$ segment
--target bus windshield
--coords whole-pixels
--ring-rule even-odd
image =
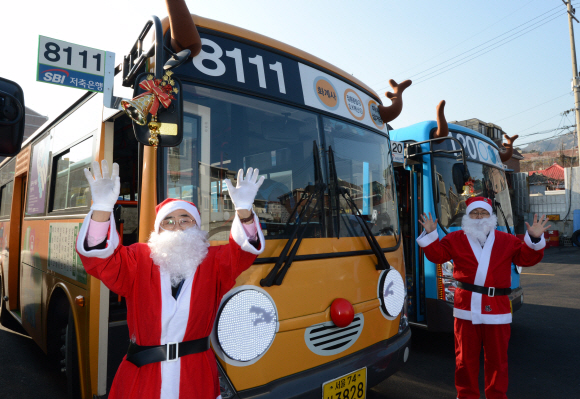
[[[182,90],[184,101],[184,137],[180,146],[164,149],[165,196],[195,202],[200,212],[203,230],[209,231],[209,240],[227,240],[235,213],[224,180],[228,177],[233,183],[240,168],[256,167],[265,178],[254,203],[254,209],[260,220],[265,239],[288,238],[308,195],[321,178],[327,185],[327,153],[329,144],[336,153],[338,178],[342,185],[348,185],[352,195],[375,235],[389,235],[398,234],[397,218],[388,137],[344,122],[328,118],[321,119],[318,113],[236,93],[185,83]],[[303,238],[332,237],[334,233],[328,188],[319,207],[314,211]],[[341,228],[340,236],[364,236],[362,230],[353,228]],[[315,198],[309,205],[312,210],[316,204]]]
[[[473,180],[473,193],[468,196],[463,195],[463,183],[457,170],[463,164],[452,157],[435,155],[433,159],[433,169],[434,187],[437,205],[438,216],[440,225],[449,231],[453,231],[461,227],[461,223],[466,207],[465,201],[472,195],[477,196],[483,196],[498,201],[501,207],[501,211],[496,207],[495,212],[497,216],[500,230],[506,231],[505,222],[502,211],[506,218],[511,231],[513,231],[513,218],[508,186],[504,171],[493,166],[477,162],[468,161],[467,164],[470,176]]]

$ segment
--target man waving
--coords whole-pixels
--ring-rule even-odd
[[[453,276],[457,283],[454,302],[454,321],[456,362],[455,383],[459,399],[480,399],[478,380],[480,352],[483,343],[485,353],[485,394],[487,399],[507,399],[508,373],[507,353],[512,317],[510,302],[508,296],[511,292],[511,263],[521,266],[533,266],[542,260],[545,243],[543,233],[550,227],[544,217],[539,218],[535,214],[532,227],[526,222],[527,231],[523,242],[512,235],[495,230],[498,218],[493,213],[490,199],[482,197],[471,197],[466,202],[467,208],[462,220],[462,230],[447,234],[440,242],[437,231],[437,219],[433,221],[431,215],[423,214],[421,223],[425,230],[417,240],[429,261],[440,264],[453,260]]]
[[[102,160],[102,172],[97,162],[93,162],[93,174],[84,169],[91,188],[93,204],[79,232],[76,248],[87,272],[100,280],[112,291],[127,298],[127,320],[131,342],[126,356],[119,367],[108,398],[171,399],[188,398],[217,399],[220,395],[217,367],[215,357],[209,347],[209,338],[221,299],[234,285],[237,277],[253,263],[258,254],[263,252],[265,243],[258,219],[252,210],[253,201],[264,178],[258,179],[259,170],[248,168],[246,176],[239,170],[236,188],[226,179],[228,192],[236,209],[228,244],[219,246],[209,246],[206,232],[200,230],[200,215],[193,203],[169,198],[156,207],[155,229],[147,243],[137,243],[127,247],[120,245],[112,213],[120,189],[118,164],[114,164],[110,177],[107,161]]]

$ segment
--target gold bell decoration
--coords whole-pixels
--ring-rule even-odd
[[[157,121],[157,114],[160,104],[166,109],[170,106],[171,100],[175,100],[174,94],[178,94],[178,89],[173,87],[175,81],[171,78],[172,72],[168,70],[162,79],[154,79],[153,75],[148,75],[146,80],[140,82],[138,86],[147,91],[129,101],[124,99],[121,104],[126,114],[133,120],[140,125],[147,125],[148,113],[152,115],[151,121],[148,125],[150,133],[149,144],[152,146],[157,147],[159,143],[159,138],[161,123]]]
[[[122,100],[121,103],[124,109],[126,114],[133,120],[140,125],[145,125],[147,122],[147,117],[151,109],[155,98],[155,94],[148,93],[141,97],[139,96],[131,100]]]

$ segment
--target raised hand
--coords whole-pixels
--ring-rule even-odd
[[[89,184],[93,203],[90,210],[99,211],[112,212],[119,195],[120,191],[119,164],[113,163],[112,173],[109,177],[108,161],[102,159],[102,173],[98,162],[93,161],[92,165],[93,173],[86,168],[84,170],[85,175]]]
[[[264,180],[264,175],[258,181],[259,169],[247,168],[246,178],[244,179],[243,169],[239,169],[236,186],[235,188],[229,179],[224,179],[227,186],[230,197],[235,206],[235,210],[251,210],[256,195]]]
[[[427,234],[431,233],[432,231],[436,230],[437,226],[437,219],[433,220],[430,212],[429,211],[428,218],[426,213],[420,215],[421,219],[420,218],[419,222],[424,228]]]
[[[537,214],[534,214],[533,220],[533,224],[531,226],[526,222],[525,222],[529,235],[537,238],[541,237],[543,233],[549,229],[552,226],[550,225],[545,226],[549,219],[542,215],[539,219]]]

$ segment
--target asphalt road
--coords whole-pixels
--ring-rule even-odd
[[[509,350],[509,382],[508,397],[514,399],[580,398],[580,379],[578,369],[578,362],[580,355],[580,248],[575,247],[547,248],[543,262],[531,268],[523,268],[522,285],[524,289],[524,306],[514,315]],[[402,370],[373,389],[367,395],[368,399],[419,399],[456,398],[456,391],[454,385],[454,342],[452,333],[429,333],[423,330],[413,329],[412,348],[409,360]],[[480,378],[481,399],[485,398],[483,391],[483,358],[482,354]]]
[[[524,269],[522,279],[525,295],[525,304],[514,316],[509,352],[510,387],[508,393],[510,399],[580,398],[580,378],[577,370],[580,353],[580,248],[566,247],[562,248],[549,248],[542,263],[532,268]],[[407,365],[395,375],[368,392],[367,399],[422,399],[455,398],[453,335],[441,333],[437,334],[414,329],[412,351]],[[42,351],[30,338],[0,326],[0,399],[66,399],[66,387],[58,367],[50,363]],[[480,384],[483,398],[483,375]]]

